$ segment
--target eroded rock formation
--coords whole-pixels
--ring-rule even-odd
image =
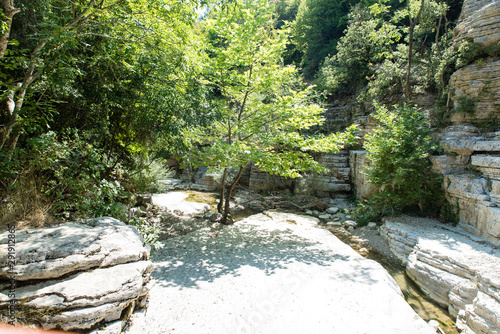
[[[110,217],[105,217],[77,222],[62,224],[56,227],[24,230],[17,232],[15,248],[17,260],[16,268],[18,285],[14,291],[19,315],[30,322],[37,323],[47,329],[58,328],[65,330],[83,330],[90,329],[101,323],[119,320],[125,313],[129,313],[137,306],[143,306],[150,289],[150,276],[153,266],[149,259],[149,248],[135,228]],[[7,258],[7,242],[8,234],[0,234],[0,248],[1,278],[10,278],[6,268]],[[0,309],[6,309],[10,303],[9,292],[10,284],[0,284]]]
[[[500,333],[500,265],[500,252],[485,243],[485,241],[458,228],[449,227],[433,220],[420,218],[399,217],[387,220],[381,228],[381,234],[389,244],[390,248],[406,267],[407,273],[421,288],[428,296],[444,307],[448,308],[450,315],[457,318],[457,325],[464,333]]]

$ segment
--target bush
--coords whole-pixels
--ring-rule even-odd
[[[380,187],[379,191],[372,200],[371,205],[377,207],[377,211],[384,213],[389,210],[393,213],[397,211],[410,210],[419,211],[424,214],[437,215],[444,200],[441,176],[431,173],[431,163],[429,159],[430,154],[437,149],[437,143],[431,136],[431,131],[425,118],[419,110],[404,105],[395,107],[391,110],[385,107],[379,106],[374,116],[378,121],[380,126],[376,130],[365,137],[364,148],[370,152],[369,158],[371,163],[369,178],[371,182]]]
[[[52,131],[35,138],[29,140],[26,147],[20,151],[15,160],[10,163],[10,182],[2,184],[4,199],[8,204],[1,208],[2,220],[9,219],[25,219],[30,220],[36,210],[65,219],[73,219],[81,217],[95,217],[109,215],[118,218],[123,218],[122,201],[127,199],[119,180],[108,173],[101,151],[91,145],[87,139],[74,130],[69,130],[59,134]]]

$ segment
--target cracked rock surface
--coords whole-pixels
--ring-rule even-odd
[[[319,221],[315,218],[294,214],[266,211],[214,232],[206,228],[163,241],[163,248],[156,250],[153,260],[155,268],[152,274],[156,283],[150,293],[148,311],[133,316],[128,334],[187,333],[288,333],[407,333],[435,333],[411,308],[405,301],[395,281],[378,263],[363,258],[329,232],[316,226]]]
[[[16,261],[16,280],[23,281],[37,279],[47,279],[59,277],[66,274],[96,267],[106,267],[129,262],[139,261],[145,258],[148,250],[144,243],[143,239],[134,226],[130,226],[110,217],[89,219],[81,223],[75,222],[62,224],[55,227],[23,230],[16,233],[16,243],[15,247]],[[5,279],[9,277],[7,262],[8,252],[8,232],[0,234],[0,277]]]

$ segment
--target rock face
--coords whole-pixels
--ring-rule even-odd
[[[320,154],[317,159],[320,164],[326,167],[329,171],[324,174],[319,174],[312,172],[304,173],[303,178],[291,179],[286,178],[269,174],[260,170],[256,166],[252,166],[250,173],[249,186],[251,191],[274,191],[287,189],[297,194],[302,194],[324,196],[328,196],[338,193],[347,192],[351,190],[349,179],[350,172],[348,160],[348,154],[345,150],[335,154]]]
[[[445,187],[448,199],[458,213],[460,226],[468,231],[484,238],[494,245],[500,245],[500,133],[497,125],[500,120],[500,60],[496,58],[483,58],[457,71],[451,76],[450,83],[454,108],[451,121],[455,124],[441,132],[439,139],[447,155],[433,157],[434,170],[444,175]],[[465,0],[459,21],[454,31],[454,40],[456,44],[466,41],[471,42],[485,50],[489,47],[497,47],[500,40],[500,0]]]
[[[492,45],[500,41],[500,1],[496,0],[465,0],[462,9],[458,24],[454,32],[456,41],[469,40],[485,47]]]
[[[490,59],[488,58],[462,68],[455,72],[450,79],[450,85],[454,91],[453,98],[456,112],[452,114],[452,121],[456,123],[477,120],[500,119],[500,60]],[[475,102],[466,108],[462,105],[468,101],[473,101]],[[500,36],[500,12],[499,10],[498,17],[499,22],[497,29]],[[500,0],[496,6],[500,9]],[[462,111],[468,108],[471,110]]]
[[[37,323],[46,329],[59,328],[66,330],[85,330],[104,322],[119,320],[125,312],[133,310],[136,305],[142,305],[150,289],[149,278],[153,267],[151,262],[147,260],[149,256],[149,249],[136,229],[110,217],[85,220],[80,223],[67,223],[56,227],[25,230],[16,233],[17,276],[18,284],[15,291],[18,309],[29,322]],[[3,284],[0,288],[0,310],[9,306],[9,286]],[[8,278],[5,268],[6,251],[3,240],[0,257],[2,261],[2,277]],[[1,240],[7,239],[6,233],[0,235]]]
[[[302,194],[310,194],[320,196],[329,196],[338,193],[346,192],[351,190],[351,186],[349,181],[350,175],[350,171],[348,159],[349,157],[347,151],[342,151],[336,154],[321,154],[317,160],[322,165],[328,169],[328,172],[324,174],[310,173],[305,174],[303,178],[297,179],[295,182],[295,193]]]
[[[25,230],[17,232],[16,239],[16,280],[23,281],[37,279],[48,279],[62,276],[69,273],[99,267],[107,267],[119,264],[138,261],[146,259],[147,253],[144,242],[135,227],[127,225],[113,218],[106,217],[87,220],[82,223],[68,223],[56,227]],[[4,233],[0,235],[0,262],[2,266],[0,272],[0,278],[8,278],[9,274],[6,266],[8,253],[7,248],[8,234]]]
[[[381,228],[381,234],[387,240],[392,251],[406,266],[407,273],[421,288],[429,297],[448,309],[451,315],[457,318],[457,326],[466,333],[500,333],[500,251],[485,244],[484,240],[467,233],[459,228],[452,228],[428,219],[418,218],[400,217],[386,221]]]
[[[461,227],[468,231],[484,238],[494,245],[500,246],[500,158],[497,154],[500,150],[500,132],[485,133],[481,134],[479,129],[470,125],[458,124],[447,128],[438,136],[444,150],[449,154],[432,158],[434,171],[443,174],[445,191],[450,202],[458,212],[459,223]]]
[[[364,200],[369,198],[377,191],[377,187],[370,182],[367,174],[368,172],[367,166],[369,166],[368,151],[350,151],[349,156],[349,162],[351,170],[351,181],[353,185],[355,194],[358,199]]]

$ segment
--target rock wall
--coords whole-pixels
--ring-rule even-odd
[[[421,218],[400,217],[387,220],[380,230],[381,234],[388,243],[392,251],[402,262],[406,267],[407,273],[430,298],[449,310],[450,314],[457,319],[457,327],[464,333],[473,333],[496,334],[500,333],[500,269],[500,251],[487,245],[485,241],[458,228],[449,227],[432,220]]]
[[[347,151],[342,151],[336,154],[322,154],[318,157],[317,161],[328,169],[328,172],[324,174],[310,173],[306,173],[303,178],[296,179],[294,193],[301,194],[309,194],[324,197],[334,196],[339,193],[351,191],[350,178],[350,171]]]
[[[485,47],[492,45],[500,41],[500,2],[497,0],[464,0],[459,22],[454,31],[455,41],[459,42],[463,40],[468,40]]]
[[[500,96],[500,60],[496,58],[477,59],[473,64],[460,69],[453,74],[450,80],[451,96],[454,102],[454,111],[451,118],[453,125],[441,131],[438,137],[446,154],[432,158],[434,171],[444,175],[444,185],[448,199],[457,212],[460,226],[468,231],[484,238],[494,245],[500,246]],[[454,42],[457,44],[463,41],[467,41],[477,44],[480,48],[497,47],[500,40],[500,0],[464,0],[461,16],[454,32]]]
[[[488,121],[492,122],[500,119],[500,60],[491,58],[488,58],[467,66],[458,70],[451,76],[450,83],[453,92],[452,97],[456,112],[453,113],[451,118],[453,122],[457,123],[462,122],[474,122],[479,123]],[[469,106],[464,106],[469,100]],[[500,34],[500,22],[498,29]]]
[[[357,150],[355,151],[350,151],[349,156],[349,163],[351,171],[351,181],[353,185],[353,189],[357,199],[364,200],[369,198],[377,191],[377,187],[370,182],[369,179],[367,166],[369,166],[368,151]]]
[[[259,192],[266,191],[272,192],[286,190],[298,194],[317,195],[322,197],[327,196],[334,196],[335,194],[348,192],[351,190],[350,179],[349,156],[347,151],[342,151],[336,154],[318,154],[317,160],[330,171],[324,174],[320,174],[313,172],[308,172],[304,173],[302,178],[290,179],[274,175],[261,171],[258,167],[253,164],[250,165],[246,174],[246,183],[251,191]],[[192,186],[193,189],[207,191],[214,191],[218,186],[222,177],[220,173],[207,173],[208,167],[200,167],[195,178],[195,182]],[[232,171],[228,177],[230,181],[235,175],[237,171]],[[239,183],[245,185],[245,181]]]
[[[65,330],[89,330],[103,323],[119,320],[125,314],[129,314],[137,306],[144,306],[150,287],[149,277],[154,265],[149,261],[149,248],[135,228],[110,217],[104,217],[81,222],[67,223],[55,227],[24,230],[15,233],[16,279],[15,297],[17,301],[17,317],[38,324],[47,329],[59,328]],[[9,237],[7,232],[0,235],[0,278],[7,279],[11,277],[6,265],[8,255],[7,242]],[[10,284],[0,284],[0,313],[6,310],[10,302],[9,294]]]
[[[459,124],[448,127],[439,135],[439,139],[447,155],[432,157],[434,171],[443,174],[445,191],[449,201],[458,212],[459,224],[462,228],[474,234],[484,238],[494,245],[500,246],[500,132],[480,133],[479,129],[470,125]]]

